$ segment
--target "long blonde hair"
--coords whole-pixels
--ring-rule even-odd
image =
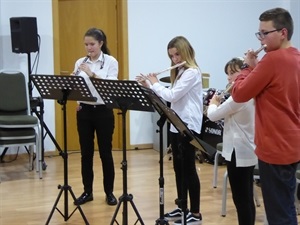
[[[190,68],[198,68],[197,61],[196,63],[195,56],[195,52],[193,48],[189,42],[185,37],[181,36],[176,36],[169,42],[167,46],[167,50],[171,49],[172,48],[176,48],[178,53],[181,57],[182,61],[186,61],[186,64],[185,62],[184,67],[185,69]],[[169,73],[171,74],[170,78],[172,86],[176,78],[177,70],[173,70]],[[171,60],[171,66],[175,65],[174,64],[172,60],[170,54],[169,57]]]

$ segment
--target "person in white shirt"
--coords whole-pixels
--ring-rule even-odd
[[[255,225],[255,213],[256,215],[253,193],[253,174],[254,168],[258,161],[254,152],[255,148],[254,139],[254,123],[255,107],[254,100],[252,99],[244,103],[237,103],[230,97],[220,105],[220,96],[214,95],[210,102],[207,112],[208,118],[213,121],[216,121],[224,118],[223,143],[222,156],[225,158],[228,172],[229,181],[231,188],[233,201],[237,210],[239,225]],[[238,75],[243,64],[243,59],[239,58],[232,58],[225,66],[225,73],[227,74],[230,85]]]
[[[117,80],[118,74],[118,62],[114,57],[110,55],[105,34],[102,30],[95,28],[91,28],[84,34],[84,44],[88,56],[80,58],[76,61],[74,71],[71,75],[81,76],[84,78],[93,96],[97,98],[96,102],[87,102],[80,101],[77,110],[77,127],[81,151],[81,171],[84,190],[81,196],[74,201],[74,205],[81,205],[93,200],[93,185],[94,177],[93,168],[94,146],[94,137],[96,133],[100,157],[102,164],[104,193],[106,194],[106,203],[109,205],[117,205],[117,200],[113,193],[115,176],[114,163],[112,153],[112,140],[114,129],[114,117],[113,110],[106,107],[103,101],[90,80],[91,77],[96,78],[113,80]]]
[[[171,86],[168,88],[160,84],[155,73],[151,73],[146,76],[137,76],[136,80],[146,87],[150,87],[156,94],[166,101],[171,103],[171,107],[194,134],[199,136],[201,129],[203,113],[202,79],[200,70],[195,59],[195,53],[193,48],[187,39],[182,36],[176,36],[168,44],[167,48],[169,57],[171,61],[171,66],[187,61],[184,65],[176,69],[171,71]],[[196,170],[195,161],[195,149],[176,129],[172,124],[170,127],[170,135],[173,158],[173,164],[175,173],[177,193],[178,198],[176,202],[178,208],[164,215],[166,220],[175,220],[174,225],[182,224],[181,218],[183,212],[187,213],[187,195],[189,195],[190,208],[186,218],[186,225],[192,224],[197,225],[202,223],[202,216],[200,212],[200,181]]]

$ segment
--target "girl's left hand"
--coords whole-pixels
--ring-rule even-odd
[[[210,101],[209,105],[213,104],[219,106],[220,104],[220,100],[221,102],[220,96],[215,94],[215,96],[214,94]]]

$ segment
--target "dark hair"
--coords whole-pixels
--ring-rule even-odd
[[[272,8],[274,9],[270,9],[262,13],[259,18],[260,21],[271,21],[273,22],[273,26],[277,29],[281,29],[286,28],[288,32],[288,34],[287,39],[290,40],[293,34],[293,20],[289,12],[286,10],[282,8]]]
[[[110,51],[107,46],[107,41],[105,33],[100,29],[96,28],[91,28],[85,33],[84,37],[88,37],[86,36],[92,37],[100,43],[102,40],[103,42],[103,44],[101,48],[102,52],[106,54],[110,55]]]
[[[229,67],[231,71],[234,72],[238,72],[238,69],[242,69],[241,68],[244,63],[244,60],[242,58],[234,57],[236,58],[232,58],[230,61],[229,60],[226,64],[224,68],[225,73],[228,74],[228,69]]]

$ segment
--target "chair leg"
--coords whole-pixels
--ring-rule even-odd
[[[264,221],[263,225],[268,225],[269,224],[267,219],[266,212],[264,216]]]
[[[38,162],[39,166],[38,164],[39,169],[38,170],[39,174],[39,178],[42,179],[43,177],[42,173],[43,173],[42,157],[42,153],[41,150],[42,152],[41,144],[39,144],[39,149],[36,151],[40,152],[38,154]]]
[[[38,125],[37,130],[36,147],[36,155],[37,153],[36,162],[36,171],[39,172],[39,177],[41,180],[43,176],[42,173],[43,168],[42,167],[42,144],[41,146],[42,141],[41,130],[40,125]]]
[[[255,187],[253,187],[253,193],[256,204],[257,207],[260,207],[260,202],[258,197],[257,192]]]
[[[40,168],[39,161],[40,158],[38,146],[35,147],[36,157],[36,163],[35,168],[36,166],[36,172],[39,172]]]
[[[224,174],[223,182],[222,199],[222,203],[221,216],[225,217],[226,215],[226,209],[227,193],[227,183],[228,177],[228,173],[227,170]],[[257,208],[258,207],[260,207],[260,203],[255,187],[253,189],[253,193]],[[265,220],[264,225],[268,225],[268,223],[265,216],[264,222]]]
[[[31,145],[29,147],[29,171],[32,171],[34,169],[33,162],[34,148],[34,147],[35,146]]]
[[[227,183],[228,175],[227,170],[224,174],[223,183],[222,198],[222,203],[221,216],[225,217],[226,215],[226,209],[227,193]]]
[[[217,183],[218,169],[218,158],[220,154],[220,153],[218,150],[215,155],[214,162],[214,167],[213,182],[213,188],[216,188],[217,187]]]
[[[297,195],[298,191],[299,186],[298,188],[299,182],[299,181],[296,177],[296,183],[295,198],[295,205],[297,214],[300,215],[300,203],[298,197],[298,193]]]

